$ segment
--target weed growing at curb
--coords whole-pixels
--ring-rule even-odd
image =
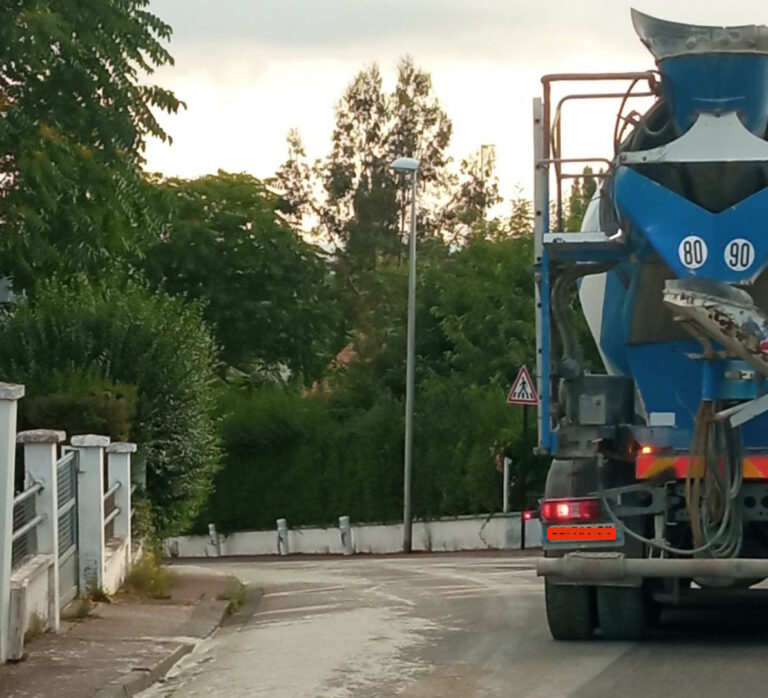
[[[86,594],[87,598],[94,602],[99,603],[111,603],[111,598],[103,588],[99,586],[94,585],[89,587]]]
[[[123,591],[147,598],[154,599],[167,599],[171,597],[170,591],[177,582],[177,575],[159,562],[157,556],[149,549],[130,569],[123,586]]]
[[[89,616],[94,607],[93,603],[89,597],[85,596],[79,598],[73,613],[73,617],[78,620],[82,620]]]
[[[227,615],[233,615],[244,603],[246,599],[246,587],[239,579],[232,577],[226,590],[217,596],[218,600],[229,602],[226,609]]]

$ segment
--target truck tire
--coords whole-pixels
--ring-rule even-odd
[[[618,587],[602,586],[597,588],[597,610],[599,622],[603,638],[608,640],[629,641],[641,640],[645,633],[649,619],[647,600],[643,591],[642,587]]]
[[[546,611],[549,629],[553,639],[561,641],[582,641],[591,639],[595,625],[594,588],[581,585],[557,585],[545,579],[545,593]]]

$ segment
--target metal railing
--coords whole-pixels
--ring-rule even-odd
[[[637,72],[572,73],[546,75],[542,78],[543,92],[543,143],[542,156],[536,164],[537,168],[546,168],[547,178],[551,167],[554,171],[556,192],[555,201],[556,232],[562,232],[564,227],[564,180],[583,178],[584,172],[563,173],[562,164],[593,165],[607,162],[604,156],[592,157],[564,158],[562,140],[563,109],[566,103],[576,100],[614,100],[619,102],[614,131],[614,151],[617,151],[627,128],[633,125],[634,112],[624,113],[631,100],[657,97],[660,92],[660,75],[655,71]],[[561,97],[556,103],[553,99],[553,88],[556,82],[570,87],[579,83],[613,83],[617,82],[628,83],[627,89],[622,91],[610,89],[585,93],[569,93]],[[645,89],[637,90],[638,85],[648,85]],[[536,201],[536,207],[542,202]]]
[[[115,499],[115,495],[121,487],[121,483],[117,480],[104,494],[104,518],[105,540],[109,540],[114,538],[114,521],[120,514],[121,510],[116,504]]]
[[[60,560],[62,566],[77,550],[77,476],[76,451],[70,451],[57,461],[58,513],[58,545]]]
[[[14,498],[13,513],[12,558],[12,568],[20,566],[23,562],[37,553],[37,527],[44,521],[43,516],[36,513],[36,497],[43,489],[42,483],[36,482]]]

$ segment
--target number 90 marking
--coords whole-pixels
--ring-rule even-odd
[[[678,250],[679,257],[683,265],[689,269],[698,269],[706,262],[708,254],[707,244],[699,237],[692,235],[683,239],[680,244]]]
[[[738,271],[745,271],[751,267],[755,258],[755,252],[753,244],[749,240],[738,238],[729,242],[726,246],[724,253],[724,260],[726,264],[731,270]]]

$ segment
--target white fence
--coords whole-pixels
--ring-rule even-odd
[[[352,525],[346,528],[348,522],[340,520],[340,528],[305,528],[287,529],[287,522],[280,519],[277,530],[239,532],[228,535],[219,535],[212,525],[209,536],[181,536],[165,540],[165,554],[172,557],[202,557],[301,554],[344,554],[363,553],[386,554],[401,552],[403,539],[402,524]],[[541,547],[541,528],[538,518],[522,522],[520,512],[513,513],[450,518],[427,521],[414,521],[413,526],[413,551],[515,550]]]
[[[22,658],[25,634],[33,621],[45,630],[58,631],[61,607],[80,594],[96,589],[112,592],[122,583],[131,560],[131,497],[132,489],[130,455],[136,450],[135,444],[111,443],[108,437],[92,435],[73,436],[67,446],[64,432],[41,429],[16,433],[17,402],[24,394],[24,386],[0,383],[0,661]],[[16,493],[16,443],[23,447],[24,480],[23,491]]]

